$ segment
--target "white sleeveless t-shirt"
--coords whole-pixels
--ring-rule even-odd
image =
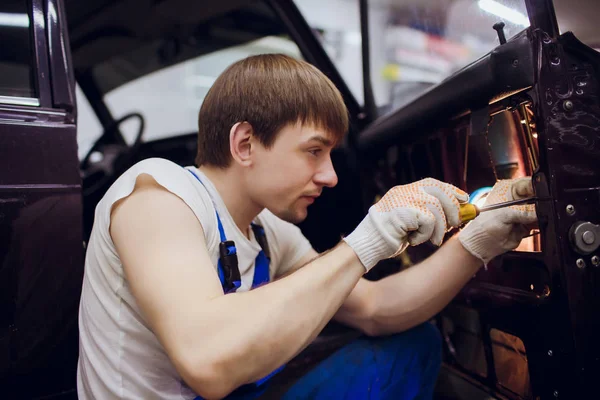
[[[216,273],[220,239],[217,224],[215,209],[218,213],[228,240],[235,241],[242,284],[238,292],[248,291],[251,287],[254,274],[254,261],[261,248],[251,232],[250,240],[238,229],[216,189],[206,176],[194,167],[183,167],[164,159],[153,158],[139,162],[117,179],[96,207],[94,224],[86,252],[84,277],[79,314],[80,348],[77,376],[78,399],[192,399],[196,396],[178,374],[163,348],[145,320],[129,287],[121,262],[109,233],[110,215],[113,203],[131,194],[139,174],[150,174],[161,186],[181,198],[194,213],[203,227],[207,247]],[[280,219],[265,209],[254,221],[265,229],[271,258],[270,269],[270,278],[283,275],[311,250],[311,246],[298,227]],[[202,180],[201,184],[187,169],[191,170]]]

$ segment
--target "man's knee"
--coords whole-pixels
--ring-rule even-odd
[[[442,341],[440,332],[432,323],[424,323],[406,331],[397,334],[375,339],[381,343],[379,345],[388,349],[386,350],[396,353],[403,353],[409,350],[432,359],[441,361]]]
[[[441,364],[442,344],[442,337],[437,327],[430,323],[424,323],[412,329],[411,332],[414,337],[414,344],[421,352],[429,354],[429,355],[432,360],[438,360]]]
[[[378,362],[379,372],[386,371],[386,377],[382,381],[382,398],[426,399],[431,398],[441,363],[442,349],[441,334],[435,326],[429,323],[425,323],[404,332],[379,339],[379,343],[374,346],[379,349],[375,353],[375,357]]]
[[[432,323],[425,323],[408,330],[397,334],[385,337],[379,338],[374,345],[378,349],[376,358],[385,362],[393,362],[396,368],[399,368],[405,372],[412,369],[413,373],[422,374],[425,376],[435,376],[441,365],[442,351],[442,341],[440,332]]]

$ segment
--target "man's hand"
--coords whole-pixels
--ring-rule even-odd
[[[459,215],[460,203],[468,200],[468,195],[456,187],[431,178],[427,178],[408,185],[397,186],[389,190],[383,198],[369,209],[369,213],[352,233],[344,239],[355,252],[367,270],[371,268],[379,261],[393,256],[405,250],[408,245],[418,245],[429,240],[436,245],[441,245],[444,235],[450,227],[457,227],[461,223]]]
[[[458,237],[464,248],[486,264],[495,257],[503,253],[516,248],[524,237],[528,234],[529,230],[526,226],[535,223],[537,219],[534,205],[518,205],[490,211],[481,214],[467,225],[460,233]],[[498,181],[486,199],[486,205],[530,197],[534,195],[532,186],[531,177]]]

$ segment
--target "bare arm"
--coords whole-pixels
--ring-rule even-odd
[[[456,238],[453,238],[431,256],[419,264],[375,282],[370,282],[362,279],[336,316],[338,320],[352,326],[356,327],[373,336],[400,332],[411,328],[428,320],[444,308],[477,271],[483,263],[466,251]]]
[[[372,308],[371,293],[373,289],[374,283],[363,278],[360,278],[356,285],[352,290],[350,294],[345,300],[334,316],[333,319],[367,333],[372,326]],[[288,271],[283,275],[280,278],[290,275],[319,257],[319,253],[312,249],[304,256]]]
[[[111,234],[133,293],[152,330],[156,333],[178,371],[191,388],[205,398],[223,397],[240,385],[258,380],[289,360],[311,342],[344,301],[365,270],[353,251],[344,243],[313,261],[300,271],[282,279],[249,292],[224,295],[218,278],[207,252],[203,230],[195,216],[183,201],[160,186],[149,176],[142,175],[138,180],[134,192],[114,207],[111,218]]]
[[[335,315],[334,319],[349,326],[356,328],[371,336],[402,332],[428,320],[444,308],[477,271],[481,265],[480,261],[465,250],[458,240],[453,238],[430,257],[421,263],[403,271],[374,282],[361,278]],[[292,270],[296,270],[309,260],[317,256],[317,253],[313,250],[302,259]]]

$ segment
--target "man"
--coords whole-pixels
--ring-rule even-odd
[[[447,229],[460,225],[459,204],[469,196],[450,185],[431,179],[393,188],[373,207],[358,227],[331,251],[318,255],[294,224],[306,218],[308,208],[326,187],[334,187],[338,181],[329,154],[348,129],[347,111],[335,86],[312,65],[280,55],[264,55],[247,58],[230,66],[215,82],[200,108],[197,167],[182,168],[166,160],[152,159],[139,162],[117,180],[97,206],[94,226],[88,247],[80,314],[80,353],[78,387],[80,399],[154,399],[220,398],[229,395],[255,399],[269,383],[268,378],[309,344],[332,317],[375,338],[363,338],[337,353],[298,382],[287,394],[287,398],[365,398],[430,398],[439,366],[439,339],[430,324],[422,324],[443,308],[484,262],[518,245],[535,216],[531,209],[506,209],[480,215],[424,263],[374,283],[360,277],[380,260],[394,256],[407,248],[430,240],[439,246]],[[504,182],[490,195],[507,200],[515,189],[527,192],[528,182]]]

